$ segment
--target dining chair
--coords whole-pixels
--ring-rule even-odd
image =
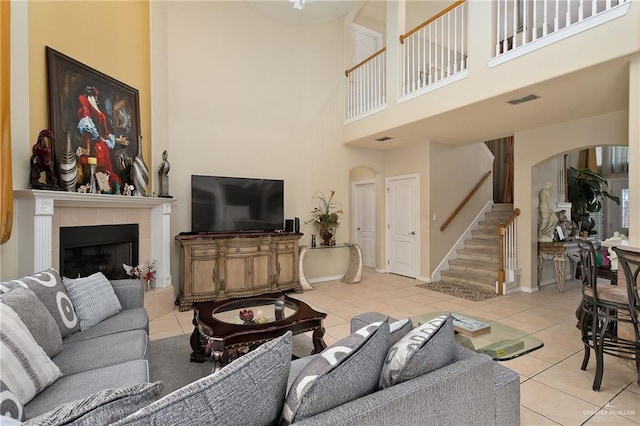
[[[619,339],[617,333],[618,322],[628,322],[630,315],[626,288],[615,285],[598,283],[596,253],[593,245],[589,240],[578,241],[582,282],[582,297],[578,323],[581,333],[584,346],[584,355],[581,370],[586,370],[590,357],[591,350],[593,350],[596,358],[596,370],[593,385],[593,391],[600,391],[604,367],[604,353],[627,358],[627,352],[623,351],[630,346]]]

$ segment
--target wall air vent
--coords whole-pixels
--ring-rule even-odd
[[[540,98],[539,96],[534,94],[530,94],[523,97],[522,98],[514,99],[508,101],[506,102],[512,105],[517,105],[526,102],[534,100]]]
[[[381,142],[386,141],[392,139],[392,138],[387,136],[383,136],[379,138],[374,139],[376,140],[375,141]]]

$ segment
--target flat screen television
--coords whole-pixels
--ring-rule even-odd
[[[191,211],[192,223],[192,232],[209,232],[213,233],[234,232],[271,232],[283,229],[284,217],[284,180],[192,175],[191,180],[192,207]]]

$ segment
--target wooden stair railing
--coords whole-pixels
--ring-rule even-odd
[[[498,237],[499,263],[498,269],[497,290],[497,294],[503,294],[504,289],[505,271],[505,236],[506,230],[515,220],[519,216],[521,212],[519,208],[515,208],[512,213],[507,220],[499,225],[497,229]]]
[[[454,211],[445,221],[440,228],[441,233],[447,227],[460,212],[468,202],[479,189],[482,185],[489,177],[492,173],[492,171],[488,171],[464,199],[460,204]]]
[[[386,47],[383,47],[383,48],[379,50],[350,68],[346,70],[345,71],[345,76],[348,77],[351,72],[352,72],[363,65],[386,51]]]
[[[404,34],[400,35],[399,40],[400,38],[400,43],[404,43],[404,40],[420,30],[436,20],[466,1],[467,0],[459,0],[457,1],[422,23],[408,32]]]

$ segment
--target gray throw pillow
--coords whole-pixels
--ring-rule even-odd
[[[55,269],[51,268],[47,270],[15,280],[0,283],[0,293],[5,293],[18,286],[32,290],[51,314],[55,320],[60,332],[62,338],[67,336],[80,330],[80,325],[72,303],[63,284],[60,276]]]
[[[13,309],[30,331],[36,341],[45,351],[50,358],[58,354],[62,349],[62,340],[60,332],[54,318],[44,305],[38,298],[33,291],[21,287],[17,287],[4,294],[0,294],[0,302],[9,306]]]
[[[118,389],[108,389],[100,391],[83,399],[62,404],[52,410],[37,417],[30,419],[24,425],[42,425],[53,426],[70,424],[72,421],[74,426],[86,426],[109,425],[133,413],[155,401],[164,386],[162,382],[138,384]]]
[[[389,324],[390,332],[390,345],[394,344],[407,334],[413,329],[413,325],[410,319],[406,317],[406,319],[394,321]]]
[[[21,404],[25,405],[37,394],[53,383],[62,375],[59,368],[52,362],[42,348],[36,342],[27,328],[14,311],[4,303],[0,303],[0,379],[12,393],[17,397]]]
[[[289,390],[282,414],[282,424],[290,424],[328,410],[376,391],[382,365],[389,346],[389,325],[386,321],[371,323],[328,347],[306,365],[293,382]]]
[[[164,397],[120,421],[115,425],[152,425],[157,426],[168,425],[241,425],[245,426],[277,424],[284,400],[287,378],[291,362],[291,345],[292,333],[288,332],[283,336],[268,342],[228,364],[219,371],[194,382]]]
[[[116,314],[122,310],[121,305],[110,282],[100,271],[87,277],[74,279],[63,278],[64,285],[75,308],[80,321],[80,330],[86,330],[104,320]]]
[[[0,415],[9,417],[18,420],[23,420],[24,414],[24,409],[23,405],[15,394],[8,388],[4,382],[0,380]],[[2,418],[0,416],[0,425],[4,425]]]
[[[455,337],[452,318],[450,314],[437,317],[414,329],[392,346],[386,357],[380,378],[380,388],[386,388],[438,369],[452,362],[455,356]]]

